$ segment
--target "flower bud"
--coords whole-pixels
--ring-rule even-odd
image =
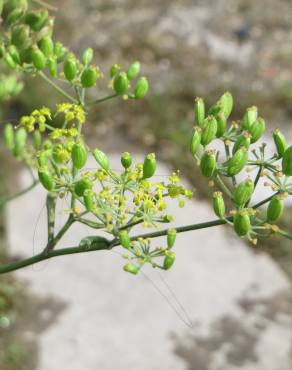
[[[156,162],[155,153],[150,153],[152,154],[149,154],[145,157],[143,165],[143,179],[150,178],[153,176],[156,170]]]
[[[176,238],[177,233],[175,229],[168,229],[167,234],[167,243],[168,249],[170,249],[174,246]]]
[[[84,69],[81,75],[81,83],[83,88],[89,88],[95,85],[98,77],[96,68],[92,67],[89,67]]]
[[[14,129],[12,125],[13,124],[6,124],[4,128],[4,141],[6,146],[9,150],[13,150],[14,146]]]
[[[55,78],[57,77],[58,72],[57,59],[54,57],[53,57],[48,60],[48,69],[51,76]]]
[[[219,102],[221,106],[226,119],[229,117],[232,111],[233,105],[233,98],[230,92],[226,92],[220,97]]]
[[[216,114],[217,128],[216,137],[218,138],[222,137],[225,133],[227,125],[227,121],[223,112],[222,112],[217,115]]]
[[[80,169],[86,164],[87,160],[87,151],[85,147],[82,143],[75,143],[72,148],[71,155],[72,161],[75,168]]]
[[[164,270],[169,270],[171,268],[175,261],[175,254],[172,252],[168,251],[164,259],[163,266]]]
[[[45,150],[50,150],[54,147],[53,146],[52,142],[48,139],[46,139],[43,144],[44,151]]]
[[[68,150],[62,145],[60,144],[58,144],[54,146],[52,154],[53,156],[54,161],[57,163],[64,163],[68,162],[70,158],[70,154]]]
[[[84,64],[84,65],[88,66],[92,61],[93,60],[94,52],[92,48],[87,48],[84,52],[82,56],[82,60]]]
[[[130,154],[131,153],[125,152],[124,152],[121,157],[121,163],[124,168],[127,169],[130,167],[131,167],[132,162],[132,158]]]
[[[129,88],[129,82],[127,76],[125,72],[122,72],[115,76],[114,80],[113,85],[115,92],[119,95],[125,95]]]
[[[49,57],[53,55],[54,51],[54,44],[52,38],[49,36],[45,36],[45,37],[41,39],[38,43],[38,46],[39,48],[43,53],[46,57]]]
[[[18,129],[17,130],[15,134],[15,140],[14,151],[14,155],[17,157],[21,156],[25,148],[27,138],[27,134],[25,129],[22,127]]]
[[[125,230],[124,230],[119,233],[119,238],[121,246],[127,249],[129,249],[131,244],[131,242],[128,232]]]
[[[287,142],[285,137],[281,132],[279,129],[275,129],[277,130],[274,130],[273,135],[274,142],[276,146],[277,152],[279,157],[281,157],[283,156],[285,151],[287,147]]]
[[[84,178],[77,181],[74,186],[74,190],[77,196],[83,196],[86,190],[91,190],[92,188],[92,182],[88,179]]]
[[[274,222],[278,220],[282,215],[284,210],[284,203],[282,198],[281,195],[277,195],[273,197],[269,203],[267,210],[267,221],[270,222]]]
[[[202,131],[201,140],[201,144],[204,146],[208,145],[208,144],[216,138],[217,128],[217,122],[215,117],[213,116],[208,116],[204,121],[204,127]]]
[[[202,98],[198,97],[195,100],[194,112],[195,114],[195,121],[199,127],[200,126],[202,129],[204,125],[205,113],[205,106],[204,101]]]
[[[83,194],[83,198],[85,207],[88,212],[92,212],[94,205],[94,194],[92,190],[90,189],[86,189]]]
[[[214,151],[206,151],[203,155],[201,159],[200,166],[200,168],[202,175],[209,178],[213,176],[215,172],[217,165],[216,161],[216,157]]]
[[[194,158],[199,148],[201,141],[201,131],[202,131],[200,127],[194,127],[194,128],[190,144],[190,152]]]
[[[287,176],[292,176],[292,146],[291,146],[285,150],[282,160],[282,172]]]
[[[34,149],[39,150],[41,147],[42,139],[41,134],[39,130],[35,130],[33,133],[33,145]]]
[[[246,210],[242,210],[236,213],[233,218],[233,224],[235,232],[240,236],[244,236],[249,233],[251,229],[251,225],[250,218],[248,211],[245,209]]]
[[[245,130],[249,130],[254,122],[256,121],[258,114],[258,110],[256,106],[253,106],[249,108],[248,107],[245,113],[241,122],[242,129]]]
[[[214,213],[218,216],[216,217],[223,218],[225,215],[225,204],[224,199],[221,192],[214,192],[213,195],[213,207]]]
[[[249,131],[251,135],[251,143],[256,143],[254,142],[258,141],[265,131],[265,121],[261,118],[259,117],[252,125]]]
[[[139,267],[131,263],[126,264],[123,268],[124,270],[125,271],[135,275],[139,272]]]
[[[137,60],[136,62],[132,63],[129,67],[127,71],[127,77],[130,81],[136,78],[138,75],[140,71],[140,64]]]
[[[238,149],[232,157],[223,165],[227,167],[227,176],[234,176],[238,174],[244,167],[247,162],[248,158],[248,153],[246,147],[241,147],[243,148]]]
[[[77,65],[75,57],[71,56],[69,56],[64,63],[63,70],[65,77],[68,81],[73,81],[77,74]]]
[[[149,87],[149,85],[147,80],[145,77],[141,77],[137,82],[134,92],[134,95],[135,99],[141,99],[145,97],[148,91]]]
[[[44,187],[46,189],[49,191],[51,191],[54,189],[55,185],[55,183],[52,175],[50,171],[46,168],[42,168],[38,170],[38,175],[40,182]]]
[[[249,148],[250,144],[250,135],[247,133],[245,132],[239,136],[235,143],[233,147],[232,154],[234,155],[239,148],[244,147],[247,149]]]
[[[32,61],[34,66],[37,70],[41,70],[45,68],[46,64],[46,58],[42,51],[36,47],[35,46],[32,50]]]
[[[252,180],[251,179],[247,179],[235,187],[233,195],[233,199],[234,201],[237,206],[244,206],[250,199],[254,191],[254,184]]]
[[[100,150],[96,149],[94,149],[93,152],[92,152],[95,159],[100,166],[106,171],[108,171],[110,167],[109,164],[109,160],[105,153]]]

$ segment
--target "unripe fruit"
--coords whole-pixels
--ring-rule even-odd
[[[143,179],[150,178],[153,176],[156,170],[156,160],[155,155],[156,154],[152,153],[150,154],[149,154],[145,157],[143,165]]]
[[[131,153],[125,152],[124,152],[121,157],[121,162],[122,166],[126,169],[130,168],[132,163],[132,158],[130,154]]]
[[[215,139],[217,131],[217,122],[215,117],[213,116],[208,116],[205,120],[204,125],[204,129],[203,127],[201,138],[201,144],[204,146],[208,145],[209,143]]]
[[[149,85],[147,80],[145,77],[141,77],[138,81],[137,83],[134,91],[134,95],[135,99],[141,99],[145,97],[148,92],[149,88]]]
[[[46,58],[42,51],[36,47],[35,46],[32,50],[32,61],[34,66],[37,70],[41,70],[45,68],[46,64]]]
[[[48,169],[46,168],[42,168],[38,170],[38,175],[40,182],[44,187],[46,189],[49,191],[51,191],[54,189],[55,185],[55,183],[52,175]]]
[[[164,259],[163,266],[164,270],[169,270],[171,268],[175,261],[175,254],[172,252],[167,252],[167,253]]]
[[[95,85],[98,77],[96,68],[92,67],[89,67],[84,69],[81,75],[81,81],[82,87],[87,88],[89,88]]]
[[[28,27],[24,25],[19,25],[21,26],[14,27],[12,31],[11,37],[11,41],[16,47],[23,48],[26,46],[29,41],[29,29]]]
[[[226,130],[227,125],[227,121],[225,117],[224,113],[218,113],[220,114],[216,115],[217,127],[216,137],[219,138],[223,136]]]
[[[282,215],[284,210],[284,203],[282,197],[278,195],[277,195],[273,197],[269,203],[267,210],[267,221],[270,222],[274,222],[278,220]]]
[[[89,180],[85,178],[83,179],[81,179],[75,183],[74,190],[76,194],[77,195],[81,197],[82,196],[83,196],[86,190],[91,190],[92,188],[92,182]]]
[[[244,147],[243,147],[236,151],[236,152],[226,163],[225,161],[225,165],[227,168],[227,176],[234,176],[238,174],[244,167],[248,159],[248,153],[246,148]]]
[[[140,71],[140,63],[137,61],[135,62],[129,66],[128,70],[127,71],[127,75],[129,81],[130,79],[130,81],[136,78],[138,75]]]
[[[108,171],[110,166],[109,165],[109,160],[105,153],[100,150],[96,149],[94,149],[93,152],[92,152],[95,159],[100,166],[106,171]]]
[[[200,166],[200,168],[202,175],[209,178],[213,176],[215,172],[217,165],[216,161],[216,157],[214,151],[206,151],[203,155],[201,159]]]
[[[36,17],[32,15],[29,20],[29,13],[27,14],[26,19],[26,23],[30,25],[31,29],[36,32],[40,31],[45,25],[47,22],[49,18],[49,15],[47,10],[41,10],[34,13],[36,16]]]
[[[215,116],[219,114],[220,112],[224,114],[222,107],[219,101],[216,104],[212,105],[208,111],[208,115],[211,115]]]
[[[25,11],[26,11],[28,7],[28,3],[27,0],[10,0],[5,2],[5,6],[7,7],[8,12],[9,12],[15,9],[21,9]]]
[[[14,146],[14,129],[12,125],[13,124],[6,124],[4,128],[4,141],[6,146],[9,150],[13,150]]]
[[[250,217],[247,210],[243,210],[236,213],[233,218],[233,224],[235,232],[240,236],[244,236],[250,232],[251,228]]]
[[[17,158],[18,157],[22,154],[25,148],[27,136],[26,130],[22,127],[16,130],[15,137],[14,154]]]
[[[234,201],[237,206],[244,206],[250,199],[254,191],[254,184],[252,180],[251,179],[247,179],[235,187],[233,195],[233,199]]]
[[[204,124],[205,114],[205,105],[203,99],[199,97],[198,96],[195,100],[194,110],[195,116],[195,121],[199,127],[200,126],[202,128]]]
[[[41,39],[38,43],[38,46],[39,48],[43,53],[46,57],[49,57],[53,55],[54,51],[54,44],[52,38],[49,36],[45,36],[45,37]]]
[[[233,98],[230,92],[226,92],[220,97],[219,101],[222,108],[224,114],[227,119],[230,115],[232,111],[233,105]]]
[[[17,22],[17,21],[21,19],[24,14],[24,13],[23,9],[21,9],[17,8],[10,12],[7,17],[7,24],[10,26]]]
[[[111,68],[110,73],[111,78],[115,77],[119,72],[121,68],[120,67],[118,64],[114,64]]]
[[[199,148],[201,141],[201,128],[199,127],[194,127],[190,144],[190,152],[194,158]]]
[[[287,176],[292,176],[292,146],[291,146],[285,150],[282,160],[282,172]]]
[[[77,73],[77,65],[76,60],[74,57],[70,56],[71,57],[68,57],[64,63],[63,70],[65,77],[68,81],[71,81],[76,77]]]
[[[42,152],[38,154],[37,159],[38,167],[41,168],[45,168],[48,164],[48,156],[46,152]]]
[[[64,60],[64,58],[66,54],[66,49],[63,45],[62,43],[58,42],[57,41],[54,47],[54,54],[56,58],[58,63]]]
[[[82,56],[82,60],[84,64],[85,65],[87,66],[92,62],[94,53],[92,48],[87,48],[84,52]]]
[[[221,192],[214,192],[213,195],[213,207],[214,213],[218,216],[216,217],[223,218],[225,215],[225,204],[224,199]]]
[[[7,66],[11,69],[15,69],[17,66],[17,64],[9,53],[6,53],[4,57],[4,60]]]
[[[57,61],[55,57],[53,57],[48,60],[48,69],[51,76],[55,78],[56,76],[57,78],[58,70]]]
[[[135,275],[139,272],[139,267],[131,263],[126,264],[123,268],[124,270],[125,271]]]
[[[80,169],[86,164],[87,160],[87,151],[85,147],[82,143],[75,143],[72,148],[71,155],[72,161],[75,168]]]
[[[121,246],[122,246],[127,249],[130,248],[131,242],[128,232],[125,230],[124,230],[119,233],[119,238]]]
[[[249,130],[254,122],[257,120],[258,112],[258,110],[256,106],[251,106],[253,107],[248,108],[245,113],[241,122],[241,125],[243,130]]]
[[[42,140],[41,134],[39,130],[35,130],[33,133],[33,145],[34,149],[39,150],[41,148],[41,144]]]
[[[259,117],[252,125],[249,131],[251,135],[251,143],[256,143],[254,142],[258,141],[265,131],[265,121],[261,118]]]
[[[283,156],[285,151],[287,147],[287,142],[285,137],[281,132],[279,129],[275,129],[277,130],[274,130],[273,135],[274,142],[276,146],[277,152],[279,157],[281,157]]]
[[[119,95],[123,95],[128,91],[129,87],[129,82],[127,76],[125,72],[123,72],[116,75],[116,77],[114,79],[113,85],[115,92]]]
[[[26,48],[21,50],[20,52],[20,56],[21,64],[28,63],[26,64],[31,64],[32,62],[32,54],[33,48],[34,47],[30,46]]]
[[[86,189],[83,194],[83,198],[85,207],[88,212],[91,212],[93,210],[94,206],[94,194],[91,189]]]
[[[243,134],[239,136],[235,143],[233,147],[232,154],[234,155],[239,148],[244,147],[247,149],[249,148],[250,144],[250,137],[248,133],[243,133]]]
[[[168,229],[167,234],[167,243],[168,249],[170,249],[174,246],[176,238],[177,233],[175,229]]]

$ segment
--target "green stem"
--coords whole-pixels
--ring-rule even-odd
[[[220,177],[218,174],[216,177],[217,182],[221,188],[225,193],[228,197],[229,196],[232,200],[233,196],[231,192]]]
[[[118,94],[112,94],[114,95],[110,95],[106,97],[92,101],[93,102],[88,102],[87,105],[91,105],[98,104],[105,101],[112,99],[119,96]]]

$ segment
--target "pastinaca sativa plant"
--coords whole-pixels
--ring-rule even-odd
[[[135,163],[130,153],[126,152],[121,155],[121,172],[113,170],[108,156],[97,147],[91,149],[82,133],[90,107],[110,99],[116,98],[140,100],[148,93],[148,80],[140,74],[140,62],[134,62],[124,71],[117,63],[108,71],[110,95],[93,99],[88,98],[88,90],[96,91],[96,87],[105,76],[94,62],[94,51],[90,48],[86,49],[80,58],[53,37],[54,19],[45,7],[38,9],[28,6],[27,0],[0,0],[0,8],[3,20],[0,53],[1,60],[9,69],[17,73],[41,78],[65,98],[53,111],[46,107],[42,107],[20,118],[18,125],[6,124],[3,131],[3,138],[8,149],[14,157],[28,168],[32,177],[32,185],[20,192],[2,199],[1,206],[41,184],[47,193],[46,199],[48,239],[42,253],[27,259],[0,266],[0,273],[6,273],[55,256],[101,250],[108,250],[120,244],[125,250],[125,271],[136,275],[145,263],[164,270],[170,269],[175,260],[174,246],[177,233],[229,224],[239,237],[246,238],[255,244],[259,237],[269,237],[276,233],[292,240],[291,235],[278,227],[277,222],[283,213],[285,200],[292,192],[292,146],[288,147],[284,136],[278,129],[273,132],[275,154],[267,157],[264,143],[258,144],[265,131],[265,120],[258,116],[257,107],[249,107],[240,121],[228,122],[233,106],[233,98],[229,92],[224,93],[208,111],[202,98],[196,98],[194,105],[195,126],[190,134],[190,152],[203,175],[214,190],[212,202],[216,220],[174,228],[161,229],[161,224],[168,223],[174,218],[167,212],[168,198],[176,199],[182,208],[186,199],[192,198],[192,193],[180,183],[179,172],[171,173],[167,181],[155,181],[156,158],[154,153],[147,154],[143,163]],[[84,224],[93,229],[92,234],[78,242],[76,246],[56,250],[58,243],[75,222]],[[55,222],[57,202],[69,195],[71,202],[66,223],[56,232]],[[257,203],[253,203],[253,196],[261,178],[265,179],[264,186],[271,187],[271,195]],[[160,236],[165,236],[165,246],[152,247],[151,240]],[[157,230],[137,235],[133,231],[137,225]],[[96,169],[88,170],[86,166],[89,154],[96,160]],[[3,96],[13,95],[12,91],[4,91]],[[110,237],[101,236],[100,232],[106,232]],[[260,208],[263,204],[268,205],[265,211]],[[217,149],[221,141],[222,150]]]

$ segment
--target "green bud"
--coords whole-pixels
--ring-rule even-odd
[[[126,169],[130,168],[132,163],[132,158],[130,154],[131,153],[125,152],[124,152],[121,157],[121,162],[122,166]]]
[[[17,157],[21,156],[24,151],[26,143],[27,137],[27,135],[26,130],[22,127],[18,129],[17,128],[15,135],[15,136],[14,155]]]
[[[252,125],[249,131],[251,135],[251,143],[256,143],[254,142],[258,141],[265,131],[265,122],[262,118],[258,118]]]
[[[217,122],[215,117],[213,116],[209,116],[205,119],[204,124],[204,126],[201,137],[201,144],[204,146],[208,145],[210,143],[216,138],[217,128]]]
[[[64,163],[68,162],[70,158],[70,154],[68,150],[61,144],[58,144],[54,146],[52,154],[53,156],[54,161],[57,163]]]
[[[125,230],[124,230],[119,233],[119,238],[121,246],[122,246],[127,249],[130,248],[131,242],[128,232]]]
[[[39,150],[41,147],[42,139],[41,134],[39,130],[35,130],[33,133],[33,147],[37,150]]]
[[[145,77],[141,77],[137,82],[134,92],[134,95],[135,99],[141,99],[145,97],[148,92],[149,88],[149,85],[147,80]]]
[[[53,57],[48,60],[48,69],[51,76],[55,78],[56,77],[57,77],[58,72],[57,59],[54,57]]]
[[[120,72],[122,73],[117,74],[114,79],[113,85],[115,92],[119,95],[125,95],[129,88],[129,82],[127,76],[125,72]]]
[[[152,154],[149,154],[145,157],[143,165],[143,179],[150,178],[153,176],[156,170],[156,162],[155,153],[150,153]]]
[[[239,148],[246,147],[244,148],[248,149],[250,145],[250,135],[247,133],[245,132],[239,136],[234,145],[233,147],[232,154],[233,152],[233,156]]]
[[[241,210],[234,215],[233,220],[233,224],[235,232],[240,236],[244,236],[250,232],[251,228],[250,218],[249,214],[247,210]]]
[[[88,212],[92,212],[92,211],[94,207],[94,194],[92,190],[90,189],[86,189],[83,194],[83,198],[85,207]]]
[[[200,168],[202,175],[209,178],[213,176],[215,172],[217,165],[216,161],[216,157],[214,151],[206,151],[203,155],[201,159],[200,166]]]
[[[120,67],[118,64],[114,64],[111,68],[110,73],[111,78],[115,77],[119,72],[121,68]]]
[[[46,189],[49,191],[51,191],[54,189],[55,185],[55,183],[52,175],[50,171],[46,168],[42,168],[38,171],[38,175],[40,182],[44,187]]]
[[[4,128],[4,141],[6,146],[9,150],[13,150],[14,146],[14,129],[12,125],[13,124],[6,124]]]
[[[256,106],[253,106],[249,108],[248,107],[245,113],[241,122],[242,129],[249,131],[253,123],[257,120],[258,114],[258,110]]]
[[[130,79],[130,81],[136,78],[138,75],[140,71],[140,63],[137,61],[135,62],[129,66],[128,70],[127,71],[127,75],[129,81]]]
[[[96,149],[94,149],[93,152],[92,152],[95,159],[100,166],[106,171],[108,171],[110,167],[109,160],[105,153],[100,150]]]
[[[91,190],[92,188],[92,182],[88,179],[84,178],[79,180],[75,183],[74,190],[77,196],[84,196],[85,191],[87,190]]]
[[[135,275],[139,272],[139,267],[131,263],[126,264],[123,268],[124,270],[125,271]]]
[[[236,205],[239,206],[244,206],[250,199],[254,191],[254,184],[252,180],[251,179],[247,179],[235,187],[233,194],[233,199]]]
[[[285,137],[281,132],[279,129],[275,129],[277,130],[274,130],[273,135],[274,142],[276,146],[277,152],[279,157],[281,157],[283,156],[285,151],[287,147],[287,142]]]
[[[26,46],[29,41],[29,29],[27,26],[23,25],[19,25],[19,26],[13,28],[11,36],[11,41],[16,47],[23,48]]]
[[[35,46],[32,50],[32,61],[34,66],[37,70],[41,70],[45,68],[46,64],[46,58],[42,51],[36,47]]]
[[[204,125],[205,115],[205,106],[204,101],[202,98],[198,97],[195,100],[194,112],[195,114],[195,121],[199,127],[200,126],[202,129]]]
[[[233,105],[233,98],[230,92],[226,92],[220,97],[219,102],[222,108],[224,114],[227,119],[230,115],[232,111]]]
[[[192,136],[190,144],[190,152],[194,158],[199,148],[201,141],[201,131],[202,131],[200,127],[194,127]]]
[[[291,146],[285,150],[282,160],[282,172],[287,176],[292,176],[292,146]]]
[[[277,195],[273,197],[269,203],[267,210],[267,221],[270,222],[274,222],[278,220],[282,215],[284,210],[284,203],[281,195]]]
[[[82,87],[87,88],[89,88],[95,85],[98,77],[96,68],[92,67],[89,67],[84,69],[81,75],[81,81]]]
[[[85,147],[82,143],[75,143],[72,148],[71,155],[72,161],[75,168],[80,169],[86,164],[87,160],[87,151]]]
[[[244,167],[247,162],[248,158],[248,153],[246,147],[241,147],[243,148],[238,149],[235,153],[223,166],[227,166],[227,176],[234,176],[238,174]]]
[[[216,137],[219,138],[223,136],[225,134],[227,125],[227,121],[225,117],[224,112],[223,114],[222,112],[217,115],[216,114],[217,128]]]
[[[176,238],[177,233],[175,229],[168,229],[167,234],[167,243],[168,249],[170,249],[174,246]]]
[[[43,53],[46,57],[49,57],[53,55],[54,51],[54,44],[52,38],[49,36],[45,36],[45,37],[41,39],[38,43],[38,46],[39,48]]]
[[[175,261],[175,254],[172,252],[168,251],[164,259],[163,266],[164,270],[169,270],[171,268]]]
[[[7,19],[7,24],[10,26],[20,20],[24,14],[24,10],[20,8],[16,8],[8,14]]]
[[[48,139],[46,140],[45,140],[43,144],[43,148],[46,150],[50,150],[54,147],[53,146],[52,142]]]
[[[63,71],[66,79],[69,81],[71,81],[76,77],[77,73],[77,65],[76,60],[74,57],[70,56],[69,59],[68,57],[64,63]]]
[[[214,192],[213,195],[213,207],[214,213],[218,216],[216,217],[223,218],[225,215],[225,204],[224,199],[221,192]]]
[[[88,66],[92,61],[93,60],[94,52],[92,48],[87,48],[84,52],[82,56],[82,60],[84,64],[84,65]]]

